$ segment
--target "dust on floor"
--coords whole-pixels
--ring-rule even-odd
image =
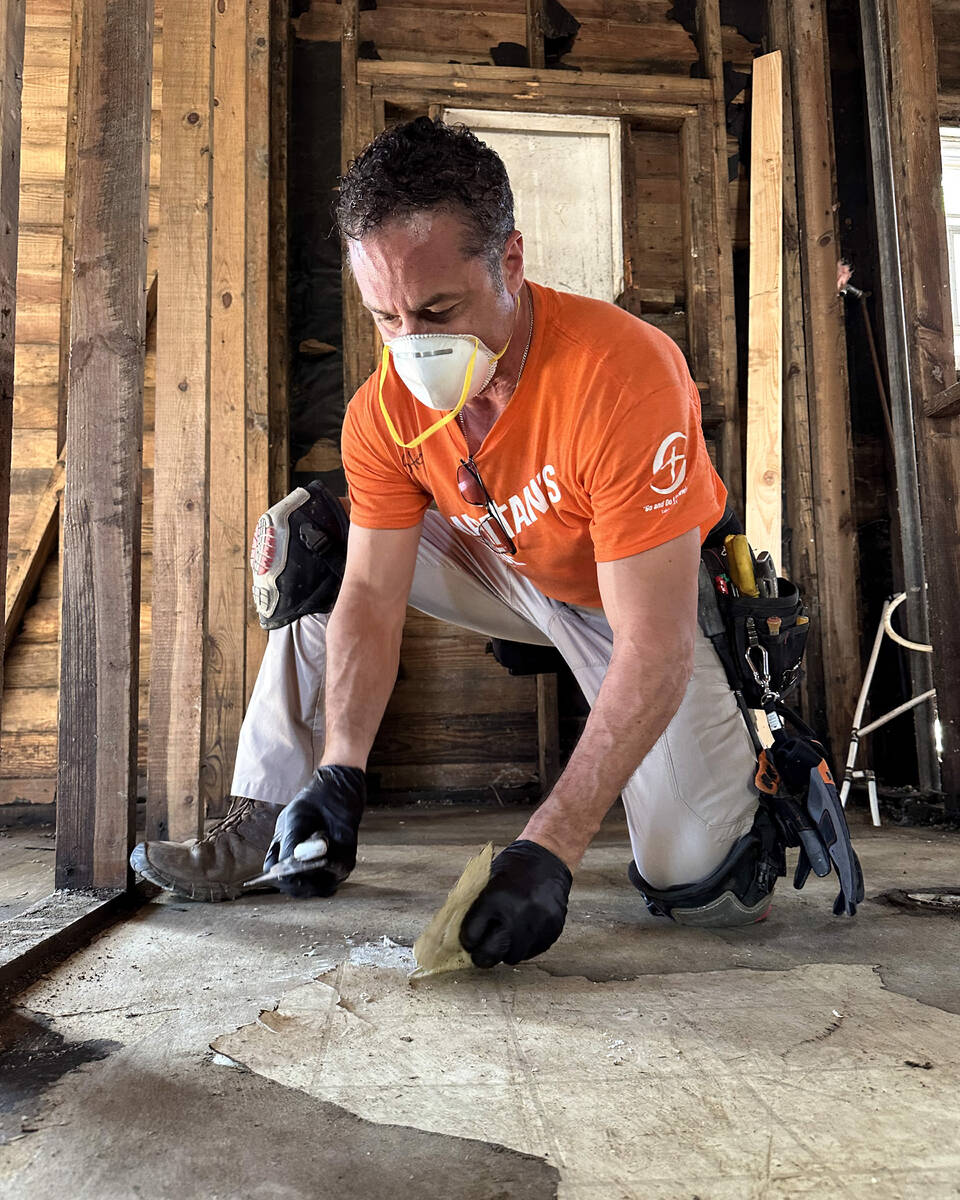
[[[0,1195],[14,1197],[329,1197],[374,1200],[403,1193],[454,1200],[561,1197],[565,1200],[787,1198],[826,1193],[875,1199],[960,1197],[960,979],[960,923],[948,912],[914,910],[888,901],[887,891],[955,887],[960,839],[950,833],[857,829],[868,897],[854,922],[831,917],[833,884],[814,880],[799,895],[782,882],[772,915],[763,925],[737,931],[683,929],[648,917],[624,875],[628,852],[622,821],[612,817],[577,875],[565,937],[536,963],[409,983],[410,946],[472,852],[490,838],[502,846],[523,826],[519,812],[370,813],[357,874],[331,903],[262,895],[211,907],[161,897],[22,994],[15,1015],[40,1045],[77,1048],[73,1069],[46,1077],[5,1123],[8,1144],[0,1149]],[[22,1056],[23,1044],[8,1025],[3,1045]]]

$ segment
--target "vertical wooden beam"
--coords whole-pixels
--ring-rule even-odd
[[[290,491],[289,396],[289,346],[287,289],[288,283],[287,151],[288,121],[291,99],[289,60],[290,22],[288,0],[272,0],[271,8],[270,129],[270,154],[269,339],[270,400],[269,407],[270,501],[275,502]]]
[[[536,675],[538,739],[538,769],[541,791],[544,797],[548,794],[560,773],[558,682],[556,673]]]
[[[890,85],[892,166],[895,186],[911,396],[915,427],[932,655],[933,676],[943,740],[942,787],[954,809],[960,809],[960,695],[956,683],[960,662],[960,622],[957,618],[960,584],[960,415],[934,416],[937,395],[956,380],[940,156],[936,45],[930,0],[883,0]]]
[[[825,0],[789,5],[789,50],[799,198],[801,265],[803,279],[807,361],[821,621],[828,734],[836,750],[848,739],[861,676],[859,648],[858,567],[852,500],[852,459],[848,383],[843,313],[837,289],[837,258],[836,197],[828,48],[826,36]]]
[[[526,0],[526,44],[528,56],[528,67],[535,69],[541,69],[545,67],[545,47],[543,25],[543,0]]]
[[[63,190],[63,233],[61,253],[61,292],[58,391],[57,453],[63,455],[66,438],[66,416],[68,397],[71,299],[72,295],[76,201],[78,111],[83,0],[71,0],[71,31],[68,66],[67,122]]]
[[[84,7],[78,112],[75,241],[67,437],[70,449],[64,496],[62,630],[59,725],[57,887],[124,888],[135,827],[140,577],[142,401],[145,335],[145,287],[153,10],[152,0],[88,0]]]
[[[782,320],[782,60],[779,50],[757,58],[753,63],[751,115],[749,323],[746,501],[746,533],[753,547],[768,549],[779,569],[782,565]]]
[[[711,317],[711,267],[715,267],[710,258],[706,234],[711,224],[708,189],[705,185],[705,172],[702,156],[700,116],[688,116],[683,121],[679,132],[680,143],[681,214],[689,360],[694,379],[713,381],[710,335]]]
[[[783,70],[783,247],[784,341],[783,352],[784,460],[786,519],[784,555],[787,577],[797,583],[811,616],[811,630],[807,643],[804,674],[800,686],[802,716],[819,729],[824,723],[824,690],[809,413],[807,391],[807,373],[800,257],[792,91],[789,70]],[[770,0],[768,7],[769,51],[778,49],[786,56],[788,45],[788,0]]]
[[[163,136],[158,256],[157,366],[155,437],[154,518],[147,837],[184,839],[198,834],[202,828],[200,797],[206,614],[207,426],[209,403],[210,242],[212,74],[212,6],[187,0],[165,0],[164,23]]]
[[[361,148],[359,125],[359,100],[357,80],[357,52],[358,0],[341,0],[341,171],[344,172]],[[343,282],[342,313],[344,380],[344,401],[348,402],[365,377],[363,367],[367,334],[367,322],[356,283],[345,261],[342,277]]]
[[[892,515],[892,531],[900,548],[900,561],[893,564],[896,579],[900,575],[906,599],[903,627],[914,642],[930,643],[929,600],[925,563],[913,380],[911,371],[901,255],[890,107],[889,57],[878,3],[861,0],[860,11],[872,177],[887,374],[892,401],[889,419],[895,479],[896,510]],[[940,772],[930,708],[923,706],[913,709],[919,786],[927,793],[940,787]],[[933,690],[933,667],[927,654],[908,655],[908,672],[913,694],[925,694]],[[868,321],[867,330],[872,345],[873,340]]]
[[[246,397],[246,514],[244,544],[244,561],[258,518],[270,506],[270,412],[270,224],[271,58],[270,35],[271,17],[269,0],[247,0],[246,170],[245,289]],[[261,629],[252,600],[252,591],[245,574],[242,590],[245,599],[244,708],[249,700],[266,645],[266,633]]]
[[[244,679],[246,598],[249,592],[245,498],[247,410],[245,395],[246,373],[246,61],[246,0],[218,0],[214,7],[214,84],[212,185],[209,464],[209,531],[207,647],[205,683],[202,793],[205,811],[216,813],[229,791],[237,742],[245,703]]]
[[[22,77],[25,27],[24,0],[0,0],[0,143],[0,602],[5,610],[14,375],[16,291],[18,252]],[[0,641],[0,707],[2,707],[4,642]]]
[[[711,81],[713,93],[712,116],[708,127],[712,136],[713,186],[711,197],[714,211],[718,282],[716,309],[711,315],[712,334],[719,342],[719,376],[711,388],[711,403],[722,408],[724,419],[719,435],[720,462],[723,466],[724,480],[734,506],[742,513],[744,499],[741,455],[740,416],[737,375],[737,341],[732,248],[729,208],[729,173],[721,23],[718,0],[697,0],[698,45],[703,76]]]
[[[366,309],[361,306],[358,314],[357,337],[357,360],[358,386],[379,366],[382,345],[377,328]],[[356,90],[356,153],[367,146],[382,129],[384,125],[378,125],[377,104],[374,99],[372,86],[359,84]]]

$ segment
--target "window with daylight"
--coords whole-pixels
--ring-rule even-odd
[[[952,309],[955,353],[960,362],[960,127],[941,127],[941,142],[943,173],[943,188],[949,259],[950,289]]]

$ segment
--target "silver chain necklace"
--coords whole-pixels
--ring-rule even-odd
[[[514,389],[519,385],[531,346],[534,327],[534,311],[531,299],[530,325],[527,342],[522,356]],[[469,441],[463,417],[463,409],[457,414],[457,419],[467,445],[468,452],[469,454]]]

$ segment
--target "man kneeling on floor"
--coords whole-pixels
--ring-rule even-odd
[[[700,428],[698,394],[679,348],[660,331],[610,304],[552,290],[524,279],[523,243],[503,162],[467,130],[423,118],[382,133],[353,163],[342,181],[337,213],[355,280],[385,345],[382,364],[353,397],[345,418],[341,446],[351,502],[349,539],[339,596],[329,617],[308,602],[297,619],[273,631],[239,739],[230,815],[198,843],[143,842],[131,862],[149,881],[193,899],[231,899],[264,868],[293,858],[294,846],[320,836],[327,851],[312,870],[279,878],[277,886],[295,896],[332,896],[355,867],[367,759],[396,677],[406,606],[495,638],[558,648],[592,708],[581,738],[553,790],[494,862],[491,879],[462,924],[461,941],[479,967],[524,960],[545,951],[562,932],[572,876],[613,801],[623,796],[633,853],[628,875],[652,910],[688,923],[745,924],[765,916],[776,876],[776,837],[754,790],[755,752],[718,657],[696,624],[701,543],[724,515],[726,492],[708,457]],[[324,503],[314,484],[270,510],[260,606],[267,619],[283,594],[285,581],[268,570],[272,553],[292,572],[296,553],[277,555],[305,502]],[[308,522],[317,551],[331,553],[336,534]]]

